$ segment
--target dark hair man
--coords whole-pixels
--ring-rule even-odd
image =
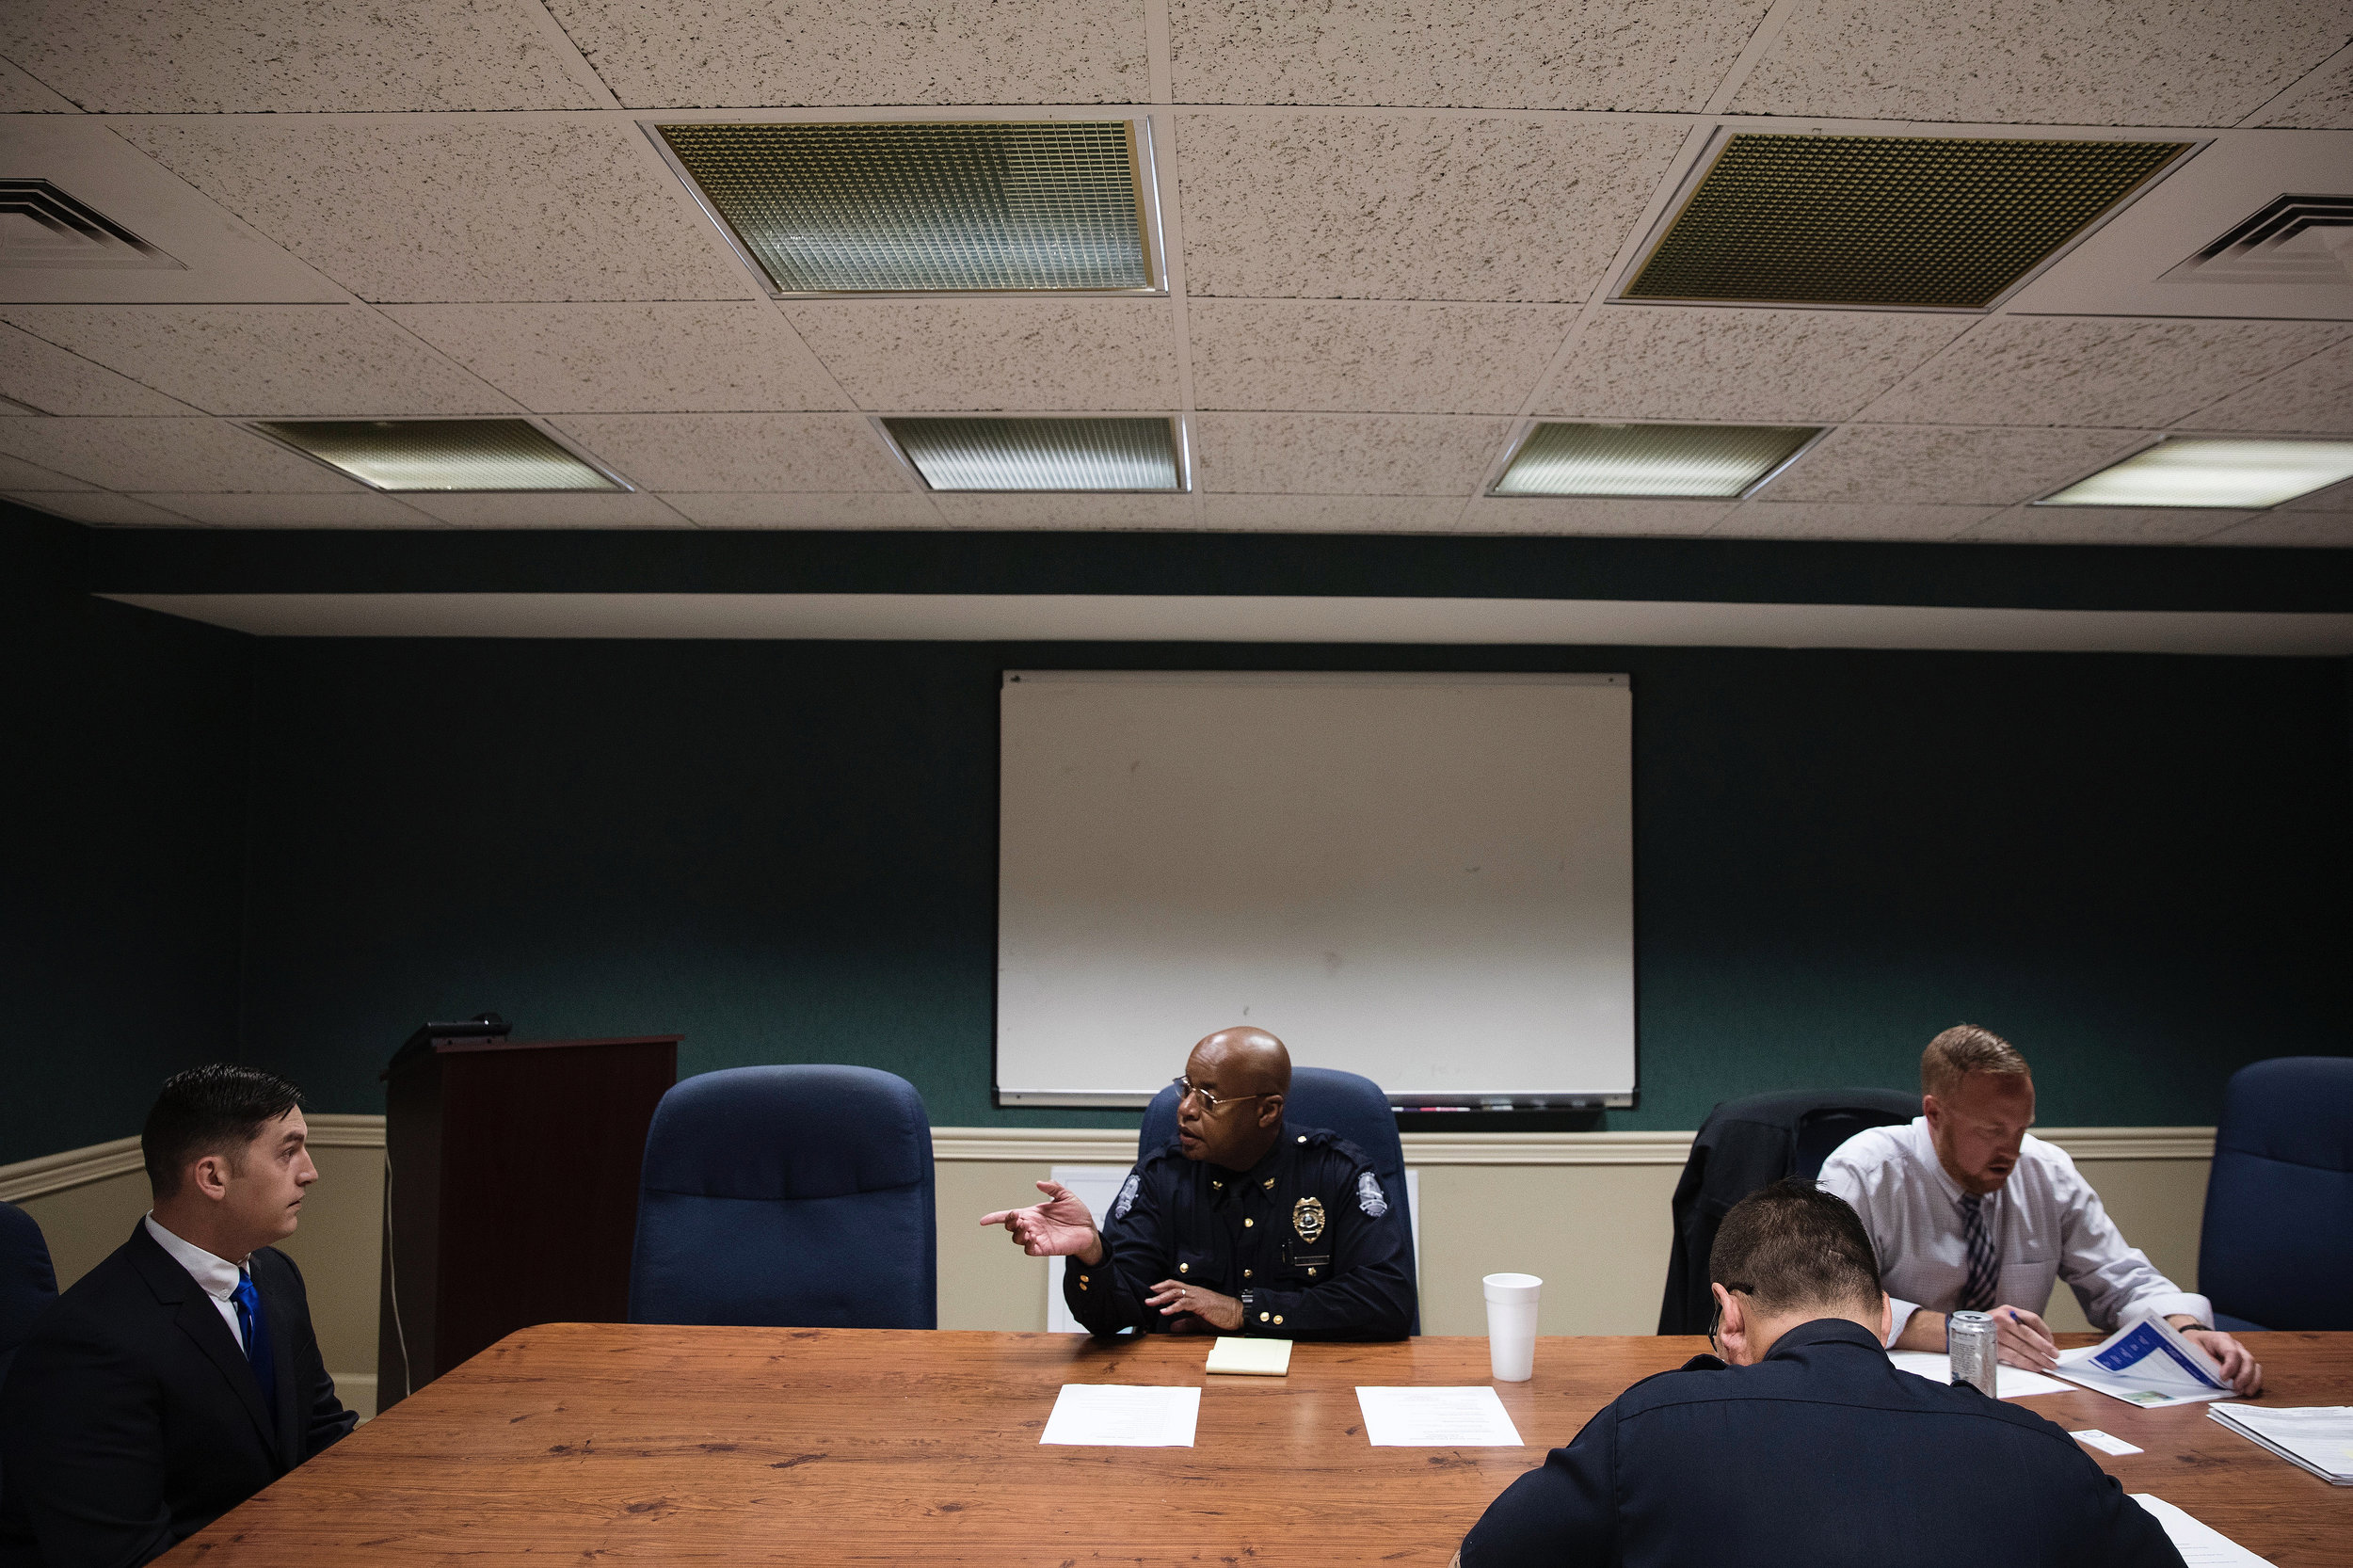
[[[1982,1564],[2179,1568],[2183,1560],[2159,1526],[2057,1426],[2015,1405],[1895,1369],[1881,1346],[1889,1309],[1867,1237],[1847,1204],[1794,1178],[1755,1192],[1729,1211],[1713,1245],[1709,1268],[1723,1359],[1705,1355],[1634,1385],[1496,1500],[1462,1544],[1459,1568],[1738,1562],[1807,1564],[1811,1568],[1981,1568]]]
[[[2137,1318],[2162,1316],[2214,1358],[2239,1395],[2260,1392],[2263,1370],[2240,1342],[2214,1329],[2209,1300],[2180,1288],[2124,1240],[2064,1150],[2026,1133],[2035,1116],[2035,1087],[2025,1060],[2009,1043],[1984,1029],[1963,1023],[1935,1035],[1921,1057],[1924,1115],[1906,1126],[1866,1129],[1839,1147],[1820,1170],[1821,1185],[1855,1208],[1882,1259],[1894,1299],[1893,1343],[1897,1348],[1945,1351],[1946,1315],[1955,1309],[1991,1311],[2002,1361],[2047,1371],[2057,1349],[2041,1314],[2060,1277],[2073,1288],[2089,1320],[2105,1333]]]
[[[1001,1224],[1031,1256],[1068,1256],[1064,1292],[1074,1318],[1098,1336],[1130,1327],[1181,1333],[1210,1332],[1299,1339],[1384,1339],[1407,1336],[1415,1295],[1401,1261],[1407,1241],[1365,1153],[1328,1131],[1291,1125],[1283,1117],[1291,1067],[1284,1043],[1261,1030],[1233,1027],[1211,1034],[1194,1046],[1180,1079],[1176,1141],[1140,1160],[1119,1192],[1109,1225],[1100,1229],[1081,1200],[1055,1182],[1038,1182],[1048,1202],[982,1217],[982,1224]]]
[[[357,1418],[338,1401],[312,1334],[301,1275],[272,1244],[294,1233],[305,1192],[317,1178],[296,1086],[259,1070],[217,1064],[178,1074],[164,1085],[141,1134],[154,1206],[127,1240],[49,1307],[20,1352],[1,1397],[0,1568],[134,1568],[150,1560],[350,1432]]]

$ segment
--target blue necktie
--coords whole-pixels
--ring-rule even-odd
[[[1960,1304],[1962,1310],[1988,1311],[1993,1306],[1997,1267],[1994,1244],[1983,1213],[1984,1196],[1965,1193],[1961,1201],[1964,1219],[1964,1236],[1967,1256],[1967,1272]]]
[[[242,1272],[232,1297],[247,1355],[260,1390],[263,1403],[274,1426],[277,1416],[274,1358],[263,1303],[249,1273]]]

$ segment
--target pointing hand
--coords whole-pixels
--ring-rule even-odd
[[[1101,1244],[1093,1217],[1082,1201],[1063,1185],[1049,1181],[1038,1181],[1035,1187],[1047,1195],[1047,1201],[1027,1208],[991,1213],[981,1217],[983,1225],[1002,1225],[1030,1256],[1074,1256],[1090,1264],[1101,1260]]]

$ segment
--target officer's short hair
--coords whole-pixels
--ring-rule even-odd
[[[1964,1023],[1943,1031],[1929,1042],[1922,1056],[1920,1069],[1922,1090],[1925,1095],[1948,1096],[1970,1072],[1980,1072],[2008,1076],[2029,1076],[2030,1070],[2025,1058],[2012,1045],[1989,1030]]]
[[[1790,1177],[1753,1192],[1730,1209],[1718,1231],[1709,1257],[1710,1281],[1747,1295],[1755,1309],[1772,1317],[1802,1308],[1878,1307],[1881,1293],[1880,1272],[1872,1243],[1855,1211],[1843,1200],[1801,1178]]]
[[[156,1200],[168,1199],[179,1190],[189,1163],[207,1155],[225,1154],[233,1158],[250,1144],[264,1126],[301,1105],[301,1093],[292,1082],[258,1069],[227,1064],[214,1064],[179,1073],[166,1081],[147,1117],[141,1136],[142,1159]]]

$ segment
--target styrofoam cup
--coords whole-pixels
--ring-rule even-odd
[[[1485,1275],[1482,1282],[1487,1312],[1492,1376],[1497,1381],[1519,1382],[1531,1379],[1542,1280],[1530,1274],[1507,1272]]]

